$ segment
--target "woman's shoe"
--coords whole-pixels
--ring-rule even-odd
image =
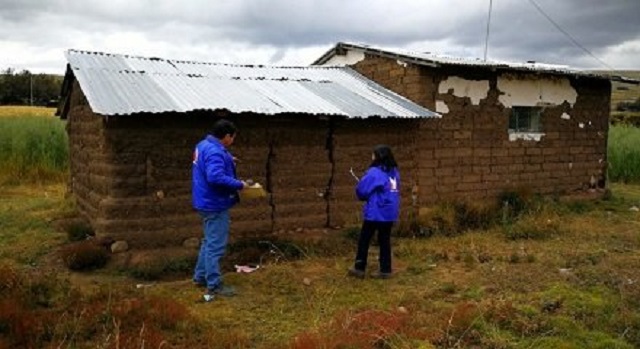
[[[380,279],[389,279],[393,277],[393,273],[391,272],[382,272],[378,271],[371,274],[371,278]]]
[[[365,277],[365,273],[363,270],[359,270],[353,267],[348,270],[348,274],[349,276],[361,279],[364,279]]]

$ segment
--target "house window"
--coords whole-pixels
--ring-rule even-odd
[[[509,132],[526,133],[538,133],[542,132],[540,118],[541,120],[541,108],[537,107],[512,107],[512,112],[509,121]]]

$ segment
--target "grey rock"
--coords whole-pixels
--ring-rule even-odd
[[[191,248],[195,249],[199,248],[200,244],[200,239],[198,238],[193,237],[185,240],[184,239],[183,246],[183,247],[187,248]]]
[[[111,246],[111,252],[114,253],[120,253],[128,251],[129,247],[127,242],[123,240],[122,240],[114,242]]]

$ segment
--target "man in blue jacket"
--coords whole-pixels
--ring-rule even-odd
[[[235,291],[232,287],[223,285],[219,262],[225,252],[229,231],[229,209],[239,201],[238,192],[248,185],[245,182],[237,179],[234,159],[227,149],[234,141],[237,130],[234,124],[227,120],[221,119],[214,124],[212,134],[205,137],[195,148],[193,156],[192,175],[192,184],[193,206],[202,218],[204,230],[204,239],[202,243],[193,279],[196,284],[208,287],[204,298],[205,302],[213,300],[215,295],[228,296],[235,296]]]

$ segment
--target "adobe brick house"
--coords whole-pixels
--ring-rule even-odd
[[[70,185],[80,212],[92,225],[98,235],[127,241],[132,248],[155,248],[180,245],[187,239],[202,236],[201,221],[191,207],[191,165],[193,148],[209,131],[215,120],[224,117],[236,123],[240,131],[231,150],[241,161],[238,165],[239,178],[254,180],[264,185],[269,193],[268,198],[243,202],[231,210],[232,237],[264,235],[286,231],[317,230],[359,222],[361,206],[353,195],[355,182],[349,171],[363,172],[369,164],[373,145],[386,143],[392,146],[400,163],[405,186],[401,187],[405,217],[412,205],[411,196],[412,183],[417,183],[418,120],[438,115],[370,81],[349,68],[301,67],[288,68],[211,64],[78,51],[71,50],[66,55],[68,62],[58,114],[67,121],[70,149],[71,176]]]
[[[470,60],[346,43],[339,43],[313,64],[324,66],[349,66],[379,84],[425,107],[441,114],[442,118],[418,120],[419,135],[416,139],[417,184],[419,188],[418,206],[428,205],[441,200],[476,199],[494,198],[505,190],[525,188],[537,193],[564,195],[606,186],[607,148],[611,87],[610,77],[571,70],[565,67],[531,63],[519,64]]]

